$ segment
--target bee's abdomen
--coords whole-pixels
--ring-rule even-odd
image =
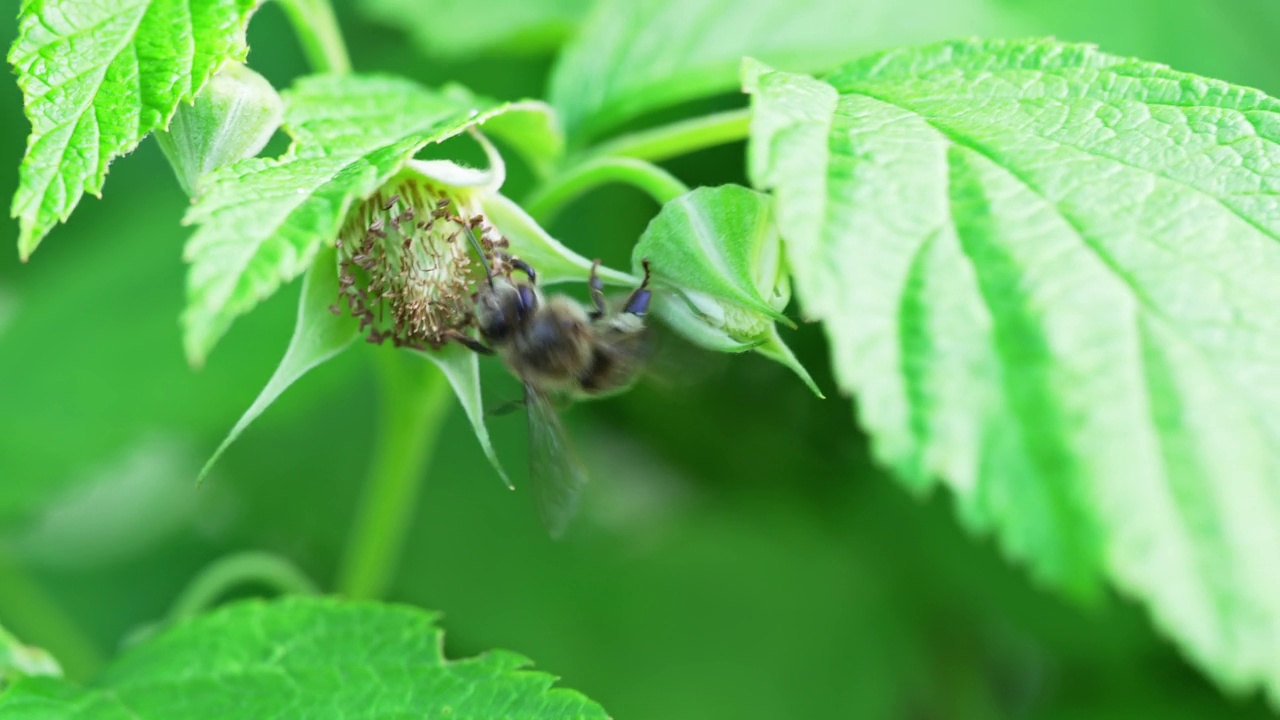
[[[617,364],[613,358],[596,348],[592,355],[591,361],[586,371],[580,374],[578,378],[581,390],[588,394],[598,394],[613,388],[617,384],[613,381]]]
[[[578,382],[581,392],[586,395],[598,395],[610,393],[627,387],[635,380],[638,368],[633,358],[625,357],[598,346],[593,352],[590,363],[585,371],[578,375]]]

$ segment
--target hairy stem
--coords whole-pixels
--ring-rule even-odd
[[[284,594],[317,595],[319,591],[313,582],[295,566],[280,556],[263,552],[244,552],[221,558],[200,572],[185,589],[173,605],[168,618],[170,622],[177,622],[194,616],[211,607],[230,590],[238,586],[253,582],[264,584]]]
[[[79,627],[39,585],[24,573],[0,545],[0,615],[12,631],[25,643],[41,647],[56,659],[70,679],[83,681],[92,676],[102,666],[103,658],[97,645],[82,633]]]
[[[679,156],[698,150],[746,139],[749,132],[750,109],[744,108],[706,115],[618,137],[586,151],[588,157],[629,157],[654,162]]]
[[[411,523],[418,493],[449,406],[452,390],[445,375],[434,366],[402,353],[375,352],[377,373],[381,386],[382,411],[369,475],[339,573],[338,591],[350,598],[375,599],[384,596],[397,568],[403,544]]]
[[[348,53],[331,6],[327,0],[279,0],[293,27],[309,63],[319,73],[348,73],[352,69]]]
[[[550,181],[524,203],[527,212],[542,222],[548,221],[569,202],[592,188],[611,182],[621,182],[630,184],[644,191],[656,200],[659,204],[663,204],[689,191],[686,185],[664,169],[643,160],[626,157],[600,157],[577,165]]]

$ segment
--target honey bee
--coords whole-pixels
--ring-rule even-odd
[[[487,271],[487,284],[474,295],[473,322],[480,340],[459,333],[453,337],[476,353],[499,356],[507,367],[523,384],[529,431],[530,455],[530,480],[541,519],[553,537],[561,536],[575,512],[587,476],[567,439],[552,399],[598,397],[621,391],[635,382],[647,351],[647,330],[644,320],[650,300],[648,259],[643,262],[644,278],[615,314],[609,311],[598,272],[599,260],[594,261],[588,281],[592,305],[589,310],[565,295],[544,296],[538,288],[535,269],[517,258],[505,257],[506,264],[527,278],[521,281]]]

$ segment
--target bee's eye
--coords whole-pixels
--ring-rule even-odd
[[[536,295],[532,288],[526,285],[520,285],[517,290],[517,310],[519,315],[523,317],[529,314],[536,307]]]

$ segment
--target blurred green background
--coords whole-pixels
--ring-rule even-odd
[[[697,358],[697,383],[672,389],[654,382],[618,398],[573,409],[566,421],[594,476],[583,517],[565,542],[547,540],[526,493],[505,491],[484,459],[460,411],[453,409],[430,466],[391,599],[441,611],[452,657],[498,647],[516,650],[623,718],[1134,718],[1268,718],[1258,697],[1224,698],[1151,629],[1143,610],[1118,597],[1084,608],[1043,591],[1001,560],[989,539],[971,538],[956,527],[946,495],[915,499],[873,467],[846,398],[817,401],[785,370],[754,357]],[[300,381],[231,448],[203,488],[193,488],[194,473],[272,372],[292,328],[297,282],[241,320],[198,373],[183,362],[177,319],[183,303],[182,213],[187,202],[152,139],[111,169],[103,202],[88,198],[25,266],[12,250],[0,252],[0,622],[31,643],[48,645],[79,676],[118,650],[126,635],[164,615],[181,589],[209,563],[233,551],[278,552],[330,588],[375,441],[376,392],[369,346],[360,345]],[[1280,7],[1268,0],[995,0],[991,5],[1031,33],[1077,40],[1280,94]],[[400,72],[433,84],[453,79],[498,97],[540,96],[553,61],[551,51],[448,59],[425,53],[401,30],[371,22],[348,0],[337,8],[357,69]],[[606,187],[575,202],[550,228],[580,252],[622,265],[655,207],[632,190]],[[282,88],[307,68],[279,9],[268,5],[250,27],[250,64]],[[28,128],[15,83],[0,84],[0,195],[11,198]],[[698,153],[666,165],[690,185],[745,181],[740,144]],[[525,425],[515,416],[493,422],[494,444],[522,487]],[[820,384],[834,394],[820,329],[810,325],[787,337]],[[903,1],[896,13],[928,13],[927,2]],[[510,181],[515,198],[530,187],[518,168]],[[17,25],[6,21],[0,35],[7,48]]]

